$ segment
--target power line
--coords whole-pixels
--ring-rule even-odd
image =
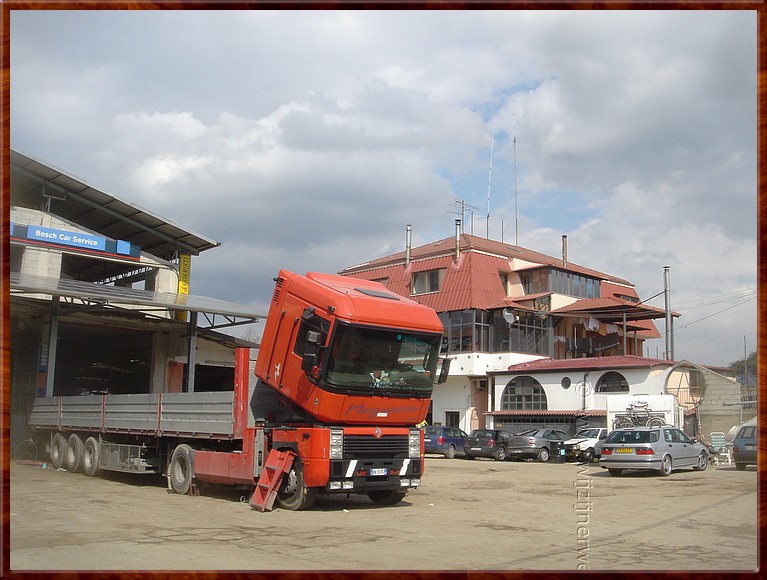
[[[739,303],[719,311],[712,314],[699,319],[688,323],[680,327],[674,329],[674,331],[684,329],[692,325],[702,321],[713,317],[751,301],[755,299],[756,296],[752,296]]]

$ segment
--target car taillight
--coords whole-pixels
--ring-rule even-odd
[[[437,444],[440,445],[444,444],[444,438],[443,436],[439,436],[437,440]]]
[[[611,455],[612,453],[612,449],[610,448],[603,448],[601,451],[601,455]]]
[[[635,451],[636,455],[653,455],[654,453],[653,449],[651,448],[636,448]]]
[[[739,446],[734,444],[732,448],[732,451],[735,452],[739,452]]]
[[[531,445],[535,445],[536,441],[536,439],[532,437],[531,436],[528,440],[528,444]]]
[[[495,442],[493,439],[489,439],[488,442],[488,446],[492,447],[495,446],[496,443]]]

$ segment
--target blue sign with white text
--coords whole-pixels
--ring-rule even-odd
[[[102,251],[106,251],[106,238],[89,234],[53,229],[40,226],[29,225],[27,233],[27,239],[36,240],[75,247]]]

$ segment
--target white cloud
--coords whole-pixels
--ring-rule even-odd
[[[224,244],[194,260],[195,291],[255,305],[279,267],[332,271],[402,249],[405,223],[413,223],[416,244],[451,234],[455,198],[475,208],[476,233],[484,232],[490,136],[495,128],[490,235],[513,241],[518,220],[520,244],[558,256],[562,233],[568,233],[571,260],[635,282],[641,297],[658,292],[664,264],[672,265],[674,300],[684,304],[756,285],[756,16],[749,11],[159,11],[14,11],[11,22],[11,146],[85,178],[90,183]],[[752,302],[682,330],[676,348],[698,362],[723,364],[742,356],[742,334],[756,337]]]

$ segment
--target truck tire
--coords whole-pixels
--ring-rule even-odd
[[[399,490],[377,490],[368,492],[368,496],[371,500],[371,501],[377,505],[385,506],[394,505],[400,502],[405,496],[406,492]]]
[[[56,433],[53,438],[51,445],[51,462],[54,468],[58,469],[63,467],[65,459],[67,447],[67,441],[61,433]]]
[[[304,510],[310,508],[313,504],[317,495],[317,488],[307,488],[304,484],[303,464],[297,456],[291,467],[289,472],[284,474],[276,498],[278,505],[285,510],[294,511]]]
[[[93,437],[89,437],[85,440],[82,461],[82,467],[85,475],[91,477],[96,476],[100,471],[100,443]]]
[[[81,471],[84,446],[83,442],[79,435],[75,434],[71,434],[67,441],[65,464],[66,468],[71,472]]]
[[[175,448],[170,461],[169,469],[170,485],[172,490],[178,494],[183,495],[188,493],[194,477],[194,451],[188,444],[180,444]]]

